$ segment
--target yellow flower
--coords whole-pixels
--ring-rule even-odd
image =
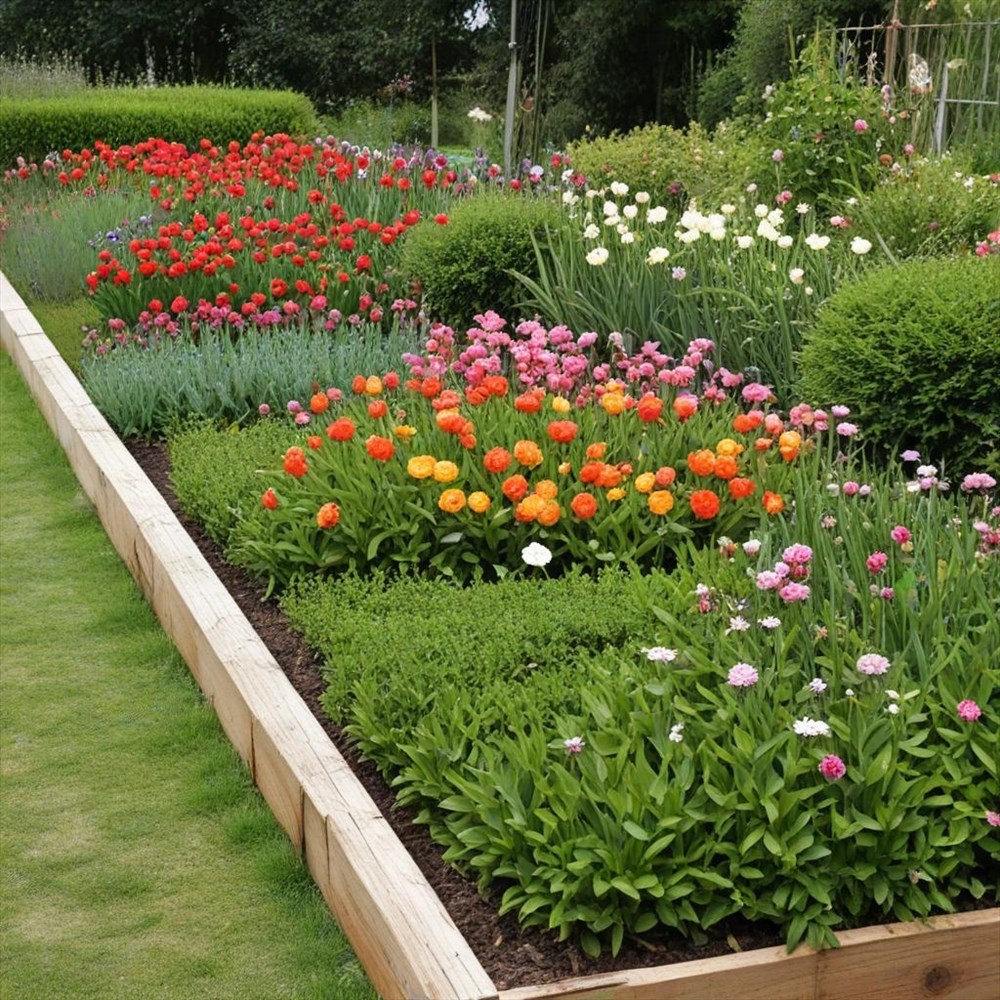
[[[403,424],[405,425],[398,425],[394,430],[394,436],[403,440],[409,440],[415,436],[417,432],[416,428],[412,426]]]
[[[558,471],[560,475],[569,475],[572,471],[572,466],[570,462],[562,462],[558,467]]]
[[[619,392],[606,392],[601,399],[601,407],[610,415],[619,415],[624,411],[625,407],[624,397]]]
[[[617,487],[608,490],[607,497],[609,501],[618,501],[622,499],[626,496],[626,491],[624,488]]]
[[[491,499],[487,494],[481,491],[477,491],[470,494],[467,501],[469,508],[476,513],[485,513],[491,507]]]
[[[433,456],[427,455],[419,455],[411,458],[407,464],[407,472],[411,477],[419,479],[426,479],[433,475],[436,464],[436,460]]]
[[[378,376],[372,375],[366,379],[364,391],[367,395],[375,396],[381,394],[383,390],[383,385],[381,380]]]
[[[660,515],[666,514],[671,510],[674,505],[674,497],[669,491],[663,490],[658,490],[649,494],[648,501],[648,507],[653,514]]]
[[[553,411],[559,414],[564,414],[570,412],[571,408],[571,403],[565,397],[557,396],[552,399],[551,407]]]
[[[644,472],[637,476],[634,482],[635,489],[641,493],[650,493],[654,487],[656,478],[654,473],[650,472]]]
[[[462,510],[466,503],[466,498],[464,492],[460,489],[452,488],[443,491],[439,498],[438,505],[441,510],[450,513],[456,513]]]
[[[435,481],[444,483],[453,481],[459,476],[459,470],[457,465],[451,461],[444,460],[435,462],[433,467],[432,474]]]
[[[745,450],[744,446],[732,439],[726,438],[719,441],[716,448],[716,454],[719,456],[732,457],[734,458],[738,456]]]

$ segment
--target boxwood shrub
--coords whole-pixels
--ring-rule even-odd
[[[924,461],[943,466],[945,476],[952,481],[969,471],[1000,471],[1000,256],[970,256],[946,261],[916,260],[871,272],[860,280],[843,285],[824,305],[813,328],[806,334],[801,360],[801,387],[804,397],[848,405],[854,410],[873,450],[918,449]]]
[[[287,91],[237,89],[217,87],[193,86],[152,88],[97,88],[63,95],[4,101],[0,106],[0,163],[10,166],[19,156],[38,161],[53,151],[88,148],[98,139],[115,147],[157,137],[194,147],[203,136],[216,142],[245,141],[258,129],[266,133],[285,132],[295,135],[309,133],[314,127],[315,113],[307,97]]]

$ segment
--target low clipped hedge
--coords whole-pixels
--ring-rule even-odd
[[[9,100],[0,103],[0,163],[11,165],[19,155],[36,162],[54,150],[87,148],[99,139],[113,146],[133,144],[155,136],[194,147],[203,136],[219,142],[235,139],[243,140],[254,132],[302,134],[312,131],[316,115],[307,97],[288,91],[234,89],[203,86],[140,89],[124,88],[100,88],[59,96]]]
[[[873,450],[917,449],[925,462],[943,465],[944,475],[954,484],[965,472],[986,471],[1000,475],[1000,256],[970,257],[950,260],[916,260],[878,270],[843,286],[825,303],[812,330],[806,334],[801,359],[801,387],[804,398],[826,399],[852,407]]]
[[[538,277],[537,257],[533,239],[543,238],[546,228],[562,225],[563,219],[559,206],[548,200],[525,195],[499,195],[481,195],[456,203],[450,211],[448,224],[442,226],[429,219],[408,232],[401,263],[402,270],[422,288],[425,307],[432,318],[457,328],[467,325],[475,315],[493,310],[512,321],[519,317],[526,292],[512,271],[534,278]]]

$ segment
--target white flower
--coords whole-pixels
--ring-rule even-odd
[[[583,233],[583,237],[588,240],[598,239],[600,232],[599,227],[592,223],[586,227]]]
[[[668,738],[671,742],[678,743],[683,742],[683,737],[684,723],[677,723],[671,727]]]
[[[770,630],[779,627],[781,624],[781,620],[774,616],[768,616],[757,620],[757,624],[761,627]]]
[[[812,233],[805,238],[805,242],[809,248],[815,251],[822,251],[830,244],[830,236],[822,236],[816,233]]]
[[[576,205],[579,201],[579,196],[572,191],[565,191],[562,196],[562,200],[564,204],[570,207]]]
[[[930,465],[922,465],[917,468],[916,473],[917,477],[928,477],[935,476],[937,472],[936,466]]]
[[[725,633],[727,635],[733,632],[741,632],[749,630],[751,626],[750,622],[740,616],[735,617],[731,617],[729,621],[729,627]]]
[[[656,646],[649,648],[642,648],[641,650],[649,661],[656,662],[672,662],[678,655],[676,650],[667,648],[660,646]]]
[[[586,258],[587,263],[593,266],[602,266],[608,260],[609,252],[604,246],[597,246],[587,253]]]
[[[678,224],[687,229],[701,229],[702,221],[704,217],[697,210],[688,209],[682,215]]]
[[[603,203],[602,210],[603,215],[608,216],[617,216],[619,211],[618,206],[614,201],[607,200]]]
[[[552,560],[552,553],[547,547],[537,542],[533,542],[521,550],[521,558],[528,566],[541,567],[545,566]]]
[[[491,121],[493,116],[489,113],[476,106],[467,113],[467,116],[472,119],[483,123]]]
[[[827,688],[827,684],[822,679],[817,677],[811,680],[808,686],[813,693],[820,694],[824,692]]]
[[[846,697],[854,697],[855,693],[853,689],[847,687],[844,692]]]
[[[893,701],[898,701],[900,696],[898,691],[891,689],[886,689],[885,693],[887,698]]]
[[[637,204],[647,204],[650,200],[650,194],[645,191],[640,191],[635,194],[634,199]]]
[[[726,231],[724,227],[720,227],[709,230],[708,234],[713,241],[722,241],[726,235]]]
[[[669,257],[670,253],[669,249],[661,246],[656,246],[651,248],[646,259],[647,264],[652,265],[656,265],[664,262]]]
[[[975,183],[975,178],[971,176],[963,180],[963,185],[966,190],[972,190]]]
[[[778,247],[782,249],[787,249],[791,247],[793,243],[793,238],[789,235],[785,234],[778,237],[777,242]]]
[[[571,754],[581,754],[586,744],[582,737],[577,736],[564,740],[563,744],[567,752]]]
[[[650,224],[659,224],[665,222],[667,218],[667,209],[662,206],[657,206],[648,210],[647,215],[647,222]]]
[[[697,241],[700,237],[701,233],[696,228],[682,232],[676,232],[675,237],[681,242],[687,244]]]
[[[623,222],[619,221],[615,228],[617,233],[621,236],[630,231],[627,225]]]
[[[897,715],[900,710],[899,705],[893,702],[886,706],[886,711],[891,715]]]
[[[866,254],[871,250],[872,246],[871,242],[859,236],[855,236],[850,245],[850,248],[852,252],[858,255],[862,255]]]
[[[764,204],[757,204],[754,209],[754,215],[759,219],[763,219],[767,217],[769,210],[768,206]]]
[[[638,213],[638,206],[634,204],[630,204],[625,206],[622,212],[626,219],[630,220],[635,219]]]
[[[710,233],[719,228],[724,228],[725,224],[725,217],[717,212],[704,217],[702,224],[698,227],[704,232]]]
[[[804,279],[804,270],[800,268],[794,268],[789,271],[789,278],[793,284],[799,285],[803,283]]]
[[[749,235],[742,235],[737,237],[736,241],[739,248],[744,250],[748,249],[753,245],[754,241],[753,237]]]
[[[610,227],[617,227],[621,222],[621,217],[616,214],[609,216],[605,217],[604,221],[604,225]]]
[[[805,717],[794,722],[793,729],[796,734],[804,737],[827,736],[831,736],[831,731],[828,724],[819,720],[814,720],[808,717]]]
[[[733,215],[736,211],[736,206],[730,203],[726,203],[721,206],[721,213],[725,216],[729,216]]]
[[[779,239],[780,235],[776,228],[765,218],[760,221],[757,230],[757,234],[771,242],[775,242]]]
[[[756,539],[748,539],[742,546],[744,553],[749,557],[754,557],[759,553],[762,544],[760,540]]]
[[[633,232],[629,231],[625,231],[620,234],[620,239],[622,244],[631,244],[634,242],[635,236]]]
[[[801,215],[807,214],[810,210],[811,206],[805,202],[796,204],[796,212]]]
[[[629,191],[629,187],[626,183],[615,181],[613,181],[611,185],[611,190],[613,194],[619,197],[626,195]]]

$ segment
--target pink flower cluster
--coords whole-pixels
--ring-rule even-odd
[[[758,682],[759,676],[757,671],[752,665],[742,662],[735,665],[728,671],[727,682],[730,686],[738,688],[746,688],[754,686]]]
[[[782,560],[775,563],[773,569],[759,572],[756,576],[756,585],[759,590],[776,590],[785,603],[793,603],[807,600],[811,592],[809,586],[797,581],[808,577],[810,562],[814,553],[810,547],[800,543],[795,543],[784,550]]]
[[[961,490],[965,492],[981,491],[986,492],[996,487],[997,483],[996,479],[987,473],[983,472],[977,472],[965,476],[961,484]]]
[[[1000,523],[991,524],[981,519],[973,523],[973,527],[980,536],[980,543],[979,552],[983,555],[988,556],[1000,553]],[[1000,507],[994,507],[991,512],[991,517],[995,523],[1000,516]]]

